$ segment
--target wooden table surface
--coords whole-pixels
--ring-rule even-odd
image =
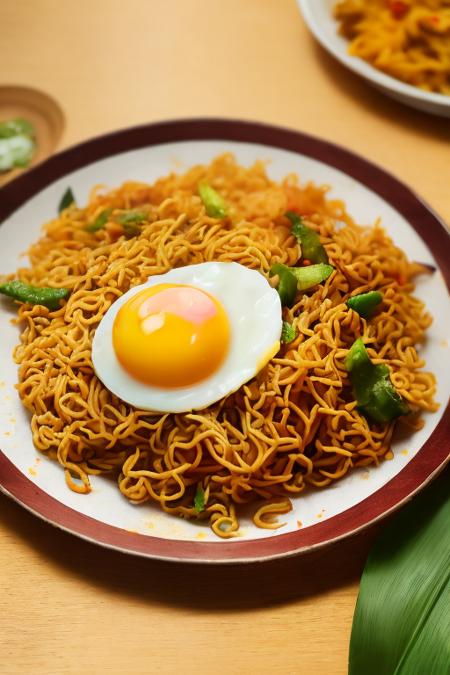
[[[415,111],[385,97],[331,59],[311,38],[293,0],[80,0],[18,0],[0,3],[0,85],[36,86],[57,100],[66,118],[60,148],[112,129],[169,118],[209,115],[259,120],[292,127],[333,141],[366,156],[410,184],[445,220],[450,221],[450,121]],[[359,580],[375,529],[313,555],[251,566],[210,567],[153,562],[106,551],[51,528],[2,496],[0,500],[0,673],[44,674],[89,673],[278,674],[346,674],[349,637]]]

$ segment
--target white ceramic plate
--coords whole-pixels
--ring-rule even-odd
[[[449,305],[444,276],[438,271],[419,280],[416,294],[425,300],[435,320],[422,351],[429,369],[437,374],[439,411],[425,416],[425,427],[408,438],[394,442],[394,460],[383,462],[380,467],[357,471],[327,489],[310,493],[294,501],[294,510],[284,518],[287,524],[276,532],[258,529],[247,519],[243,518],[241,536],[231,541],[218,540],[209,528],[166,515],[153,505],[132,506],[120,494],[115,484],[103,477],[93,477],[93,492],[86,496],[68,490],[60,467],[34,450],[27,416],[14,389],[18,373],[10,355],[18,339],[18,329],[8,321],[15,314],[7,302],[0,302],[1,349],[0,362],[0,488],[36,514],[58,526],[100,544],[143,555],[168,559],[222,562],[263,559],[300,552],[333,541],[358,530],[391,511],[413,495],[443,466],[448,454],[448,417],[443,417],[450,388],[450,373],[441,366],[448,359]],[[268,173],[277,180],[293,170],[304,180],[332,186],[331,195],[345,199],[351,214],[361,223],[370,224],[380,217],[385,228],[412,259],[442,267],[448,279],[448,236],[441,222],[406,186],[365,160],[331,144],[298,133],[254,123],[222,120],[190,120],[163,123],[127,130],[99,138],[61,153],[3,189],[0,201],[0,255],[0,270],[6,274],[27,262],[20,256],[39,235],[42,224],[54,217],[62,193],[71,185],[79,203],[85,203],[91,186],[100,182],[112,187],[130,179],[150,182],[174,169],[180,171],[198,162],[208,162],[219,153],[233,151],[240,162],[247,166],[257,159],[269,160]]]
[[[337,33],[338,25],[333,16],[332,10],[337,0],[297,0],[306,23],[313,34],[323,47],[346,67],[363,77],[376,87],[389,96],[408,105],[420,110],[442,116],[450,117],[450,97],[442,94],[427,92],[396,79],[378,70],[362,59],[348,54],[348,41]]]

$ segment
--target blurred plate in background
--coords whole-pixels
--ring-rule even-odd
[[[365,61],[348,53],[348,41],[338,33],[338,25],[333,16],[333,10],[336,0],[297,0],[300,9],[308,27],[315,37],[326,50],[346,67],[365,78],[374,86],[389,96],[407,105],[426,112],[447,117],[450,117],[450,96],[425,91],[396,79],[378,70]]]

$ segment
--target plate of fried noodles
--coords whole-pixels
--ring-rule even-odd
[[[420,110],[444,116],[450,116],[450,0],[298,0],[299,7],[310,30],[323,47],[346,67],[360,75],[389,96]]]
[[[0,489],[27,509],[55,526],[103,546],[149,557],[181,561],[228,562],[260,560],[304,552],[353,534],[404,504],[442,469],[449,456],[449,269],[449,241],[447,227],[405,184],[347,149],[297,132],[257,123],[216,119],[193,119],[156,123],[99,137],[58,154],[3,189],[0,204],[0,315],[2,339],[0,378]]]

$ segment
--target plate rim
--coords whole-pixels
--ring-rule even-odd
[[[448,115],[450,111],[450,96],[434,92],[428,92],[419,88],[397,79],[378,69],[359,57],[341,52],[337,46],[327,40],[318,23],[312,8],[315,0],[297,0],[298,6],[309,30],[323,48],[343,65],[369,82],[376,86],[391,91],[393,96],[400,97],[403,103],[410,105],[429,104],[433,109],[423,107],[419,109],[439,115]],[[405,100],[406,98],[413,99],[414,103]]]
[[[322,522],[292,532],[251,540],[234,540],[230,542],[208,542],[161,538],[131,532],[99,521],[63,504],[33,483],[0,451],[0,490],[38,517],[55,526],[90,542],[127,553],[168,561],[206,563],[238,563],[262,561],[298,554],[324,547],[358,532],[388,515],[408,501],[440,472],[450,459],[450,405],[447,406],[440,421],[413,459],[386,484],[354,506]],[[169,120],[131,127],[101,135],[73,146],[53,156],[0,189],[0,223],[42,189],[68,173],[99,160],[136,149],[180,141],[233,141],[258,144],[302,154],[327,164],[350,176],[380,196],[404,217],[430,249],[439,265],[448,289],[450,285],[450,267],[448,263],[449,233],[443,221],[416,193],[390,173],[361,156],[333,143],[298,131],[264,123],[245,120],[207,117]]]

